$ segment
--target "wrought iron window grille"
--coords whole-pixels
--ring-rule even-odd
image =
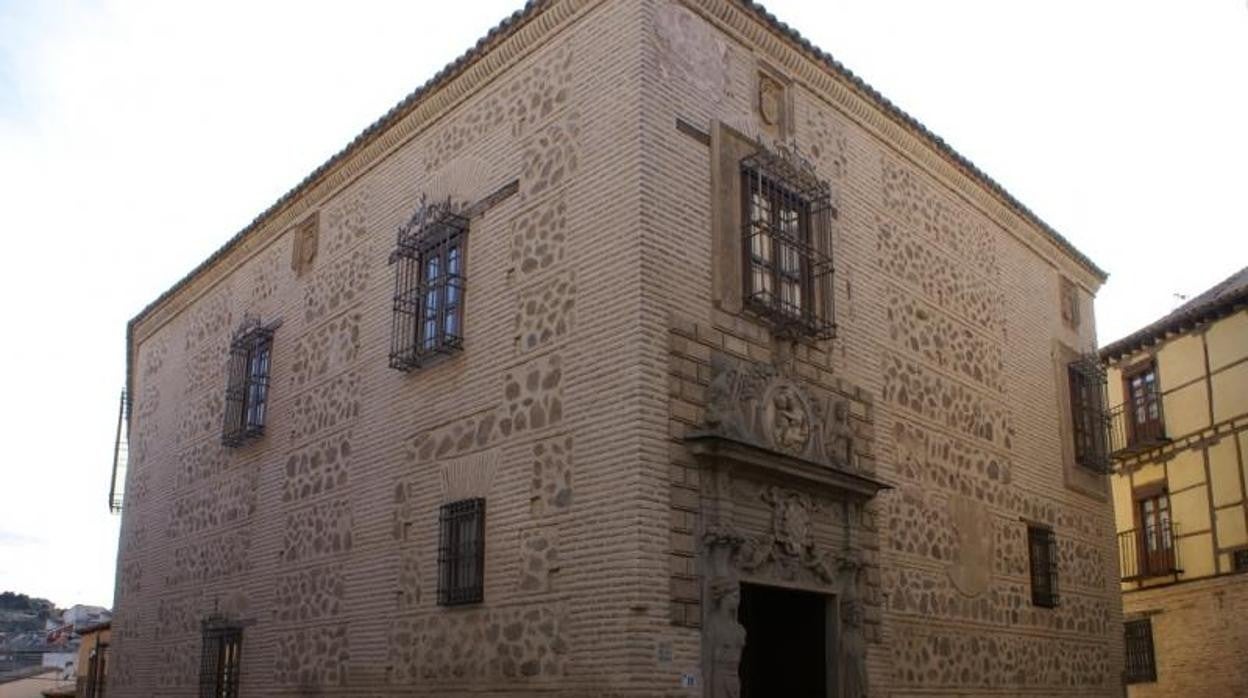
[[[768,323],[776,336],[794,339],[802,338],[829,339],[835,336],[832,240],[832,221],[836,216],[828,183],[818,178],[813,167],[794,147],[781,145],[770,151],[762,147],[741,161],[743,285],[745,306]]]
[[[1056,538],[1052,529],[1042,526],[1028,525],[1028,539],[1031,591],[1032,605],[1051,609],[1057,607],[1059,602],[1058,583],[1058,554]]]
[[[461,350],[463,345],[463,307],[467,280],[464,273],[466,245],[469,220],[450,199],[429,203],[423,200],[407,224],[400,227],[395,250],[390,255],[389,262],[396,267],[389,366],[402,371],[417,369],[432,359]]]
[[[236,447],[263,435],[267,416],[272,340],[275,327],[261,325],[258,319],[249,318],[242,324],[233,337],[230,348],[222,441],[225,446]]]
[[[1126,660],[1126,668],[1124,678],[1126,683],[1133,683],[1152,682],[1156,681],[1156,671],[1154,647],[1150,618],[1124,622]]]
[[[1108,402],[1106,372],[1097,355],[1092,352],[1068,364],[1067,368],[1075,461],[1081,466],[1096,473],[1105,474],[1111,470],[1110,447],[1110,435],[1111,419],[1107,407]]]
[[[438,561],[438,603],[445,606],[477,603],[483,601],[484,563],[484,551],[485,499],[473,498],[442,505],[440,512],[440,531]]]
[[[239,681],[241,666],[242,627],[220,624],[211,620],[204,623],[202,639],[199,691],[200,698],[237,698],[239,694]]]

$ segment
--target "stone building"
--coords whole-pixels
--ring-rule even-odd
[[[993,181],[857,78],[755,5],[725,0],[552,0],[530,4],[388,113],[129,324],[129,448],[108,686],[117,695],[245,694],[674,696],[859,695],[1120,695],[1123,652],[1113,521],[1105,475],[1074,454],[1067,365],[1095,350],[1091,300],[1105,274]]]
[[[1129,696],[1218,695],[1248,695],[1248,668],[1242,659],[1248,650],[1248,574],[1248,515],[1245,486],[1248,477],[1248,271],[1247,267],[1152,324],[1101,350],[1107,367],[1111,412],[1111,449],[1117,467],[1111,479],[1120,550]]]

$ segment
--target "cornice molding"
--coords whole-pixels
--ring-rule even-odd
[[[260,216],[201,265],[133,319],[129,331],[130,352],[184,310],[301,220],[305,215],[384,160],[389,155],[429,128],[448,112],[481,90],[519,61],[538,49],[603,0],[550,0],[519,26],[503,37],[496,46],[487,46],[494,36],[483,37],[469,53],[448,66],[405,100],[416,98],[413,104],[401,103],[391,111],[406,112],[398,116],[386,114]]]
[[[1016,206],[993,190],[993,186],[954,161],[941,150],[950,148],[934,136],[907,123],[880,104],[882,98],[870,94],[848,76],[813,54],[819,51],[813,47],[805,47],[733,0],[679,0],[690,9],[769,61],[787,71],[793,79],[958,194],[1050,264],[1073,278],[1091,294],[1103,283],[1102,272],[1069,252],[1050,234],[1019,213]]]

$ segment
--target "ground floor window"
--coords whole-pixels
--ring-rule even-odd
[[[1125,679],[1127,683],[1151,682],[1156,681],[1156,671],[1153,640],[1150,618],[1125,622],[1125,631],[1126,665]]]
[[[208,627],[204,629],[201,656],[200,687],[200,698],[237,698],[239,694],[239,677],[241,666],[241,627]]]

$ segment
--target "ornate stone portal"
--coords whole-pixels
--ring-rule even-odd
[[[739,668],[748,633],[738,620],[742,582],[803,590],[825,595],[831,604],[825,641],[835,657],[835,667],[828,667],[829,695],[853,698],[866,695],[865,593],[869,548],[861,539],[862,504],[888,485],[874,480],[857,465],[854,431],[850,424],[850,398],[819,387],[812,387],[772,365],[755,364],[716,355],[712,359],[712,374],[704,428],[686,437],[691,450],[700,457],[703,469],[699,568],[702,578],[705,695],[711,698],[737,697],[740,693]]]

